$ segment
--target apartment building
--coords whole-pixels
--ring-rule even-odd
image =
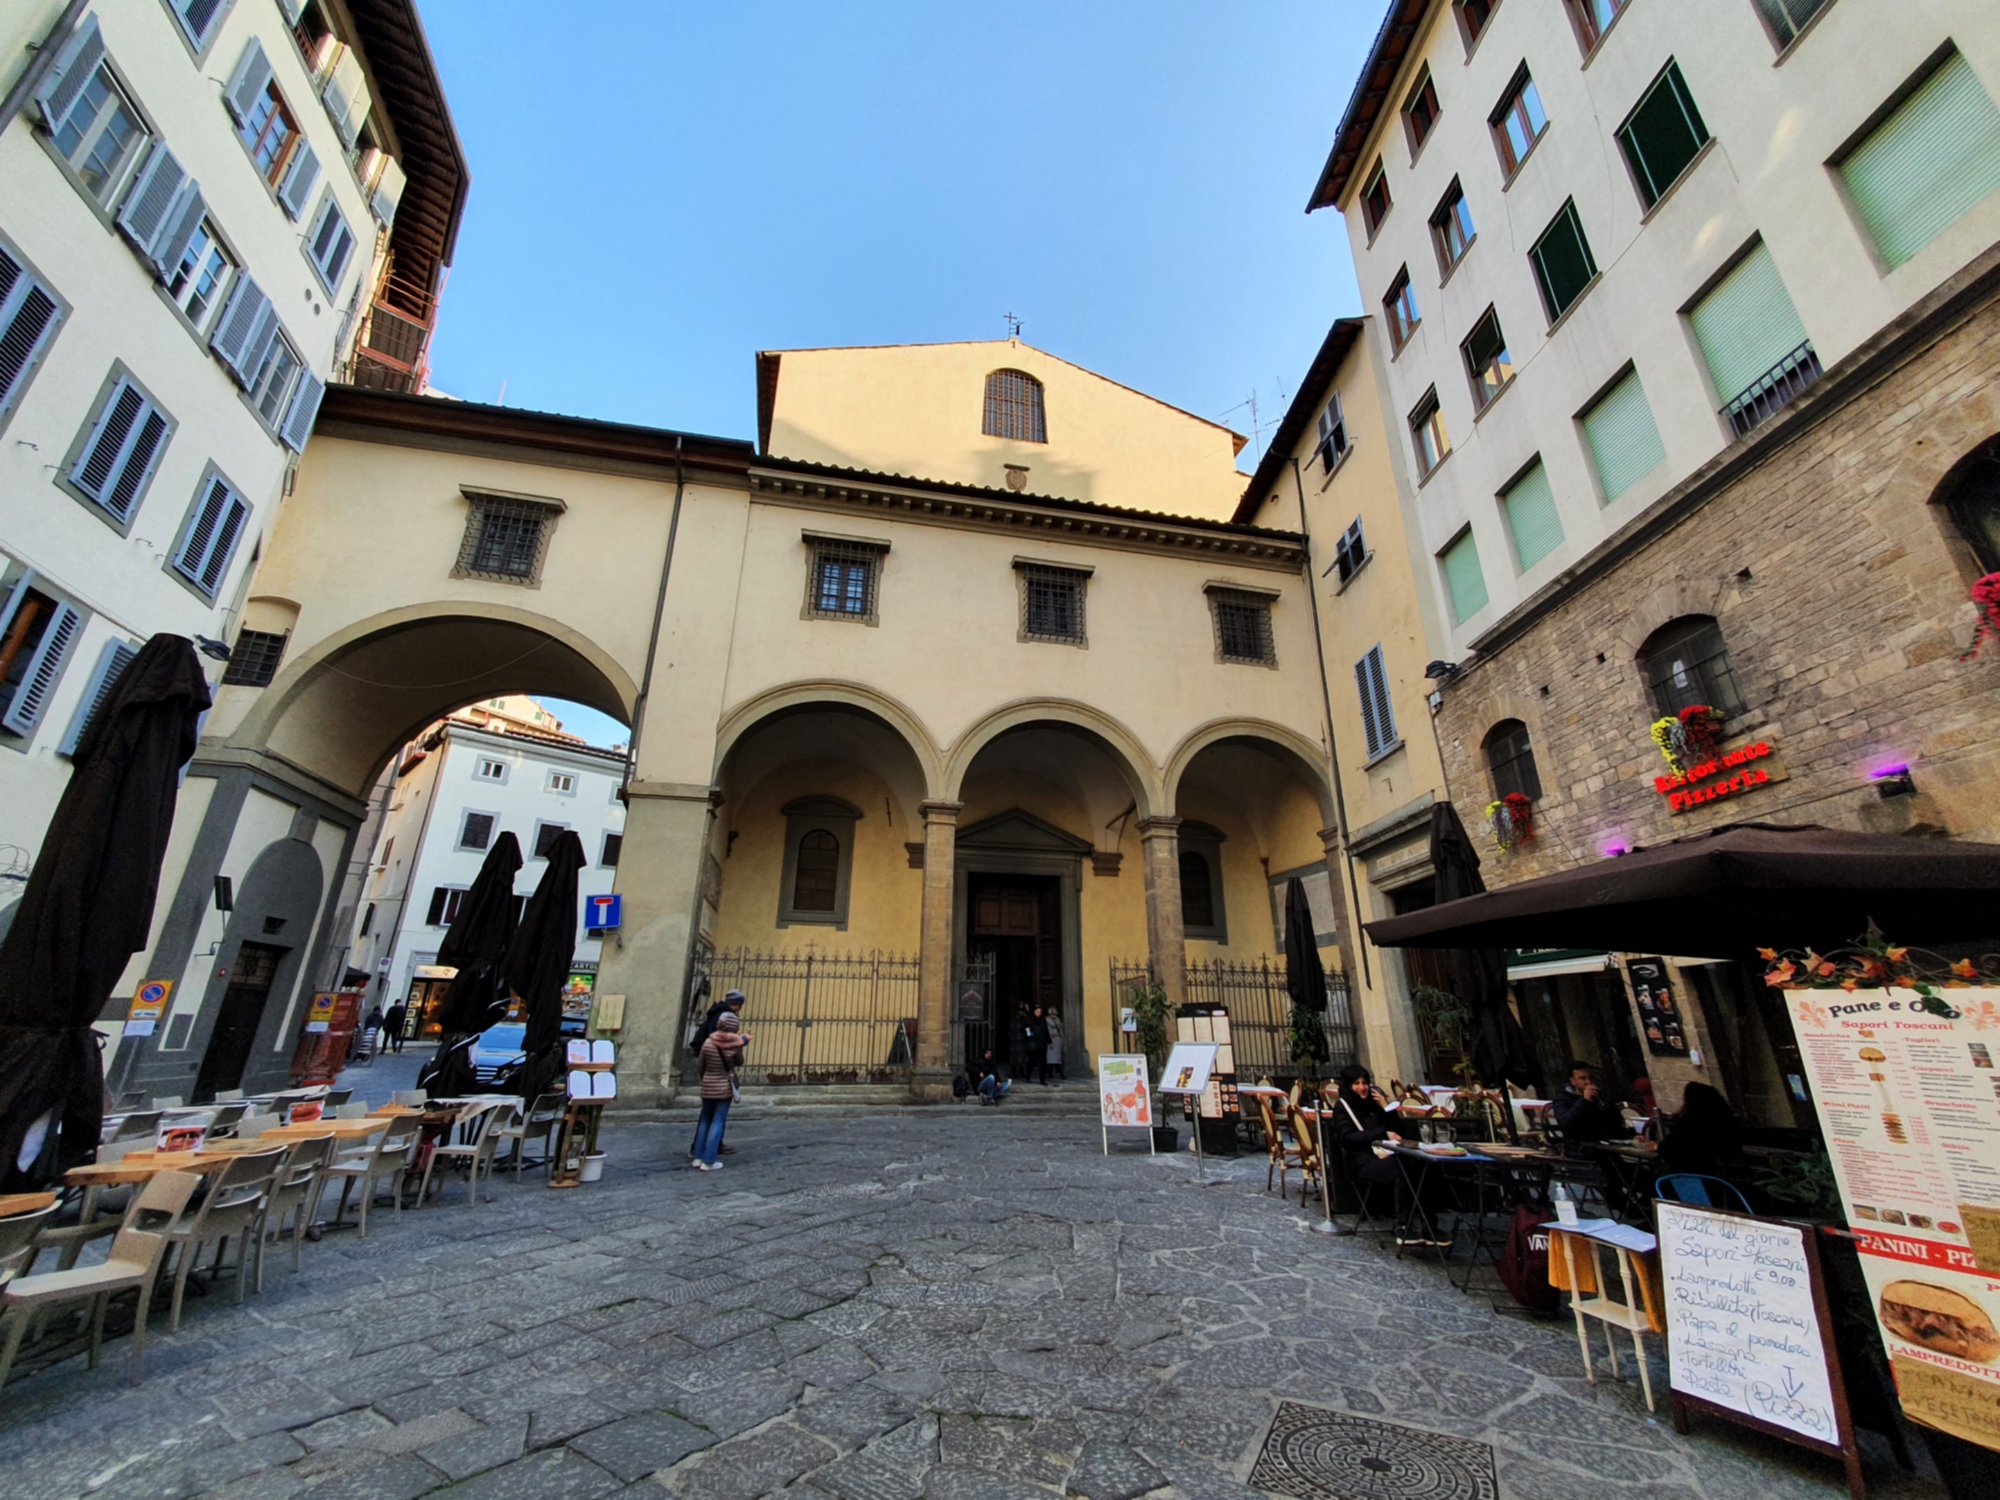
[[[376,310],[396,282],[437,287],[466,187],[463,163],[410,0],[29,0],[0,19],[0,521],[0,870],[24,875],[68,776],[67,757],[118,672],[148,636],[166,631],[197,639],[224,683],[267,683],[283,651],[285,624],[241,632],[247,582],[312,427],[327,380],[383,361],[367,351],[374,324],[421,368],[422,351]]]

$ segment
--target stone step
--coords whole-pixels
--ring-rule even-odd
[[[987,1108],[974,1100],[954,1100],[938,1105],[912,1104],[906,1087],[880,1085],[750,1087],[731,1109],[731,1119],[847,1114],[882,1110],[911,1111]],[[1030,1083],[1018,1084],[999,1108],[1013,1114],[1097,1117],[1098,1097],[1094,1084],[1071,1082],[1053,1088]],[[701,1108],[692,1088],[683,1088],[671,1105],[657,1110],[612,1111],[658,1119],[693,1121]]]

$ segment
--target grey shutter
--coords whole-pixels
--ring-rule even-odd
[[[92,15],[77,30],[37,88],[35,100],[44,124],[52,131],[58,127],[75,103],[78,96],[105,54],[96,16]]]
[[[244,388],[249,386],[276,327],[276,314],[268,298],[248,275],[239,276],[221,316],[217,320],[211,348]]]
[[[173,563],[174,568],[212,599],[219,590],[249,514],[249,505],[219,477],[211,478]]]
[[[253,38],[249,43],[225,91],[225,102],[232,115],[240,124],[271,83],[272,69],[260,42]]]
[[[309,245],[310,257],[330,290],[336,290],[354,246],[354,237],[340,212],[333,194],[329,190],[322,203],[322,208],[313,228]]]
[[[66,603],[58,603],[27,665],[18,688],[4,714],[0,714],[0,726],[25,737],[31,735],[47,706],[68,654],[81,630],[82,618],[78,610]]]
[[[174,0],[174,7],[190,40],[197,50],[206,46],[218,20],[226,7],[226,0]]]
[[[190,182],[179,203],[177,213],[170,218],[154,245],[151,257],[162,282],[171,280],[207,215],[207,205],[196,184]]]
[[[155,140],[143,166],[135,176],[117,220],[120,229],[154,268],[157,276],[164,281],[169,273],[162,264],[158,250],[179,222],[189,194],[198,195],[195,185],[163,142]]]
[[[125,668],[138,654],[137,649],[124,639],[115,637],[106,644],[69,726],[57,748],[61,755],[73,756],[85,733],[112,694]]]
[[[1398,738],[1387,682],[1382,648],[1378,645],[1370,651],[1365,659],[1375,699],[1375,715],[1384,750],[1395,744]]]
[[[309,371],[304,371],[291,399],[290,406],[280,427],[281,441],[295,453],[302,453],[308,439],[325,391],[325,383]]]
[[[1376,708],[1370,673],[1370,662],[1375,653],[1371,651],[1370,655],[1357,662],[1354,669],[1368,753],[1371,758],[1379,753],[1385,741],[1376,717]]]
[[[309,142],[300,141],[277,195],[289,217],[296,221],[303,215],[310,194],[320,175],[318,158]]]
[[[50,292],[26,272],[25,268],[0,247],[0,411],[4,411],[21,386],[59,320],[60,307]]]
[[[71,470],[70,480],[79,490],[124,521],[145,477],[164,442],[166,420],[132,382],[122,378],[113,390]]]

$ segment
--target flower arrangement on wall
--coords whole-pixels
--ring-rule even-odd
[[[1939,990],[2000,985],[2000,955],[1954,961],[1926,951],[1891,945],[1878,933],[1872,931],[1852,945],[1822,954],[1812,950],[1784,953],[1764,947],[1757,950],[1767,965],[1765,983],[1772,988],[1856,990],[1893,987],[1913,990],[1923,997],[1924,1009],[1951,1019],[1961,1013],[1939,994]],[[2000,1009],[1991,1000],[1974,1002],[1972,1012],[1983,1030],[1987,1021],[2000,1026]]]
[[[1964,661],[1976,657],[1987,638],[2000,638],[2000,571],[1982,576],[1971,585],[1970,597],[1979,614],[1978,624],[1969,649],[1958,659]]]
[[[1650,727],[1651,736],[1675,775],[1686,777],[1692,768],[1713,759],[1718,749],[1724,717],[1721,712],[1708,705],[1696,704],[1654,722]]]
[[[1496,845],[1500,850],[1505,851],[1534,840],[1533,802],[1525,794],[1514,792],[1489,804],[1485,811]]]

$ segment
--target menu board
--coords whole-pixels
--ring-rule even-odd
[[[1690,1049],[1683,1027],[1683,1020],[1673,993],[1666,964],[1660,957],[1628,958],[1626,964],[1643,1034],[1651,1056],[1688,1057]]]
[[[1213,1043],[1175,1042],[1165,1065],[1159,1089],[1164,1094],[1199,1096],[1205,1092],[1215,1065],[1218,1048]]]
[[[1717,1213],[1662,1200],[1656,1206],[1672,1389],[1818,1443],[1839,1447],[1843,1441],[1802,1227],[1740,1215]]]
[[[1970,987],[1941,990],[1934,1002],[1909,989],[1787,991],[1786,998],[1840,1190],[1904,1410],[1911,1419],[2000,1450],[2000,1170],[2000,990]]]

